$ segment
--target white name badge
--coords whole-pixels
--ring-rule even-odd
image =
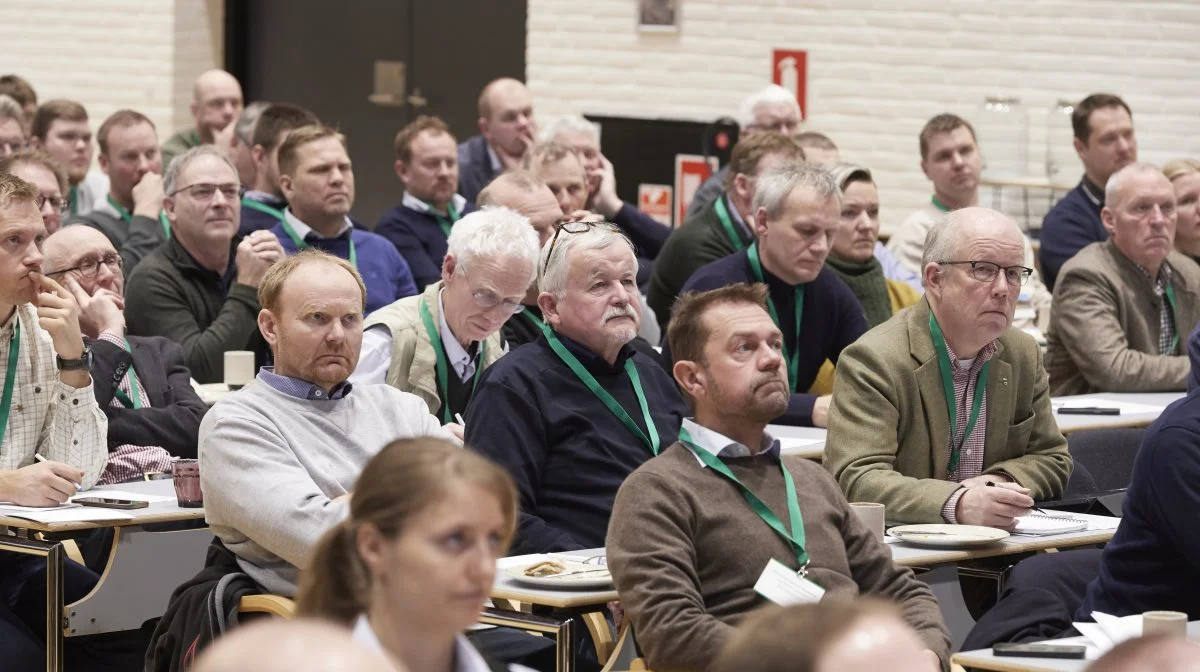
[[[825,590],[807,578],[802,577],[779,561],[771,559],[753,588],[759,595],[781,606],[786,606],[819,602],[823,597]]]

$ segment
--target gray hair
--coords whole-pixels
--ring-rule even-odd
[[[953,259],[957,250],[958,238],[956,223],[960,218],[954,216],[954,211],[938,218],[926,234],[921,260],[921,270],[919,274],[923,276],[924,268],[929,264]]]
[[[846,187],[853,182],[862,181],[874,183],[873,177],[869,169],[862,166],[843,162],[834,164],[826,167],[833,177],[839,188],[844,194]]]
[[[523,285],[530,285],[536,276],[539,238],[527,218],[508,208],[491,206],[464,216],[455,223],[447,240],[447,254],[452,254],[458,262],[456,273],[470,265],[477,258],[488,258],[499,261],[517,258],[528,266],[528,278]]]
[[[602,250],[618,244],[625,245],[636,269],[636,253],[632,243],[616,226],[608,223],[592,223],[587,231],[579,233],[556,232],[556,236],[551,238],[542,249],[539,259],[539,291],[551,293],[560,298],[565,294],[571,255],[574,250]]]
[[[783,163],[758,176],[756,192],[751,206],[756,213],[759,208],[765,208],[769,218],[774,219],[781,215],[786,201],[796,188],[803,187],[811,188],[821,199],[836,198],[840,209],[842,202],[842,194],[838,184],[830,172],[822,167],[797,161]]]
[[[236,123],[234,133],[238,140],[250,147],[254,147],[253,138],[254,130],[262,113],[271,103],[264,101],[258,101],[249,104],[244,107],[239,118]]]
[[[790,104],[796,111],[799,117],[799,105],[794,94],[788,90],[776,84],[771,84],[754,92],[741,101],[738,108],[736,119],[743,130],[755,124],[757,108],[763,104],[782,103]]]
[[[582,116],[574,115],[568,115],[559,119],[542,129],[539,135],[539,141],[544,142],[557,140],[558,135],[562,133],[579,133],[586,134],[591,137],[599,144],[600,140],[599,124],[589,121]]]
[[[1105,204],[1111,208],[1118,201],[1117,194],[1131,176],[1145,172],[1151,172],[1162,175],[1162,169],[1148,162],[1134,162],[1120,169],[1111,175],[1105,186]]]
[[[21,129],[23,134],[27,132],[24,112],[20,104],[14,99],[8,95],[0,94],[0,120],[12,119],[17,121]]]
[[[223,150],[209,144],[204,144],[192,148],[172,159],[164,175],[164,193],[167,197],[174,195],[178,179],[188,164],[201,157],[206,156],[217,158],[227,165],[234,174],[236,181],[237,172],[236,168],[230,159]]]

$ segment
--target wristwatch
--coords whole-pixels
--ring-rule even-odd
[[[92,353],[90,347],[86,343],[83,352],[80,358],[76,359],[65,359],[56,355],[57,364],[60,371],[68,371],[89,370],[92,362]]]

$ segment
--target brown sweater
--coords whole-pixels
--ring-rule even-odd
[[[702,466],[688,449],[677,442],[630,474],[617,494],[607,538],[607,556],[614,582],[651,670],[702,670],[712,663],[742,616],[767,602],[752,589],[771,557],[797,570],[797,559],[790,547],[753,512],[734,483]],[[836,482],[819,464],[793,456],[782,457],[796,483],[810,561],[808,577],[827,590],[825,599],[849,599],[865,593],[894,601],[928,646],[944,660],[949,656],[950,642],[933,592],[908,569],[896,566],[886,545],[876,540],[851,511]],[[732,472],[789,526],[782,474],[774,457],[761,456],[724,459]]]

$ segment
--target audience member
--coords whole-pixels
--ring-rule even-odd
[[[53,234],[61,228],[62,218],[69,208],[68,200],[62,195],[67,192],[67,177],[61,163],[48,154],[39,150],[24,150],[0,159],[0,172],[9,173],[34,185],[38,193],[37,202],[47,234]]]
[[[814,131],[798,132],[794,137],[797,143],[805,151],[805,161],[820,166],[829,167],[841,162],[840,154],[837,146],[829,137],[822,133]]]
[[[1171,183],[1175,193],[1177,219],[1175,235],[1175,249],[1192,259],[1200,263],[1200,161],[1192,159],[1177,159],[1164,164],[1163,173]]]
[[[436,117],[422,115],[397,132],[394,144],[396,157],[395,170],[405,189],[401,203],[385,213],[376,226],[375,232],[391,241],[408,264],[419,292],[439,280],[451,230],[462,216],[473,210],[473,206],[457,193],[459,169],[455,138],[444,121]]]
[[[904,266],[914,273],[922,274],[922,255],[928,231],[949,212],[963,208],[977,206],[979,201],[978,190],[983,161],[972,124],[957,115],[944,113],[931,118],[924,126],[919,136],[922,171],[932,183],[934,192],[928,204],[908,217],[889,239],[887,247]],[[1018,313],[1033,313],[1013,320],[1017,327],[1045,327],[1049,320],[1051,294],[1042,283],[1035,269],[1030,279],[1022,288],[1018,297]],[[1033,249],[1028,237],[1024,237],[1024,266],[1035,267]]]
[[[1096,392],[1184,391],[1190,367],[1179,341],[1200,322],[1200,266],[1173,248],[1176,216],[1176,198],[1171,184],[1156,166],[1135,162],[1116,172],[1108,181],[1102,218],[1110,239],[1089,245],[1063,265],[1055,291],[1046,358],[1052,392],[1055,396]]]
[[[694,273],[680,292],[704,291],[736,283],[765,283],[769,289],[767,308],[784,335],[784,355],[792,394],[785,413],[773,420],[781,424],[826,427],[831,397],[808,392],[826,360],[836,365],[841,352],[868,330],[863,308],[852,290],[825,264],[832,240],[839,225],[842,197],[835,179],[822,168],[794,162],[770,168],[760,174],[749,217],[757,238],[747,249],[710,263]],[[675,354],[667,347],[662,354],[669,363]]]
[[[27,146],[28,130],[25,114],[18,103],[10,97],[0,94],[0,156],[6,156],[22,150]]]
[[[260,307],[255,293],[269,267],[285,255],[276,238],[268,232],[255,232],[234,245],[240,212],[236,168],[218,148],[202,146],[189,150],[172,162],[166,178],[167,197],[164,202],[175,233],[167,243],[149,255],[130,276],[126,287],[127,333],[137,336],[162,336],[182,346],[190,372],[201,384],[223,381],[223,352],[237,350],[262,350],[256,322]]]
[[[894,605],[865,597],[861,600],[762,608],[742,623],[713,665],[714,672],[843,672],[847,670],[887,670],[891,672],[936,672],[941,669],[941,661],[923,642]]]
[[[305,619],[286,620],[268,619],[249,623],[222,637],[201,655],[196,663],[195,672],[282,672],[407,672],[407,668],[397,667],[385,656],[356,641],[348,630],[328,623]]]
[[[257,172],[253,156],[253,142],[254,130],[263,111],[271,104],[260,101],[247,105],[242,111],[234,125],[230,155],[238,172],[239,180],[243,190],[251,190],[254,186]]]
[[[774,132],[752,134],[738,142],[733,151],[723,194],[697,215],[690,216],[666,242],[656,260],[648,291],[648,302],[657,317],[661,329],[665,332],[670,318],[672,304],[693,273],[707,264],[747,248],[754,240],[753,218],[754,214],[753,203],[759,177],[770,169],[787,162],[803,160],[803,152],[790,137]]]
[[[1071,117],[1074,136],[1074,148],[1084,166],[1084,175],[1079,185],[1057,202],[1043,220],[1040,237],[1039,262],[1048,288],[1053,291],[1061,266],[1089,243],[1105,241],[1109,235],[1101,220],[1101,211],[1105,204],[1105,190],[1109,178],[1121,168],[1137,161],[1137,145],[1130,107],[1120,98],[1107,92],[1088,95],[1075,107]]]
[[[21,107],[26,125],[32,121],[38,106],[38,97],[35,90],[27,80],[16,74],[0,75],[0,95],[9,96]]]
[[[5,382],[0,421],[0,500],[26,506],[44,507],[62,504],[79,489],[92,487],[104,470],[107,454],[104,441],[108,423],[97,406],[88,369],[90,356],[80,335],[77,306],[67,290],[42,273],[44,226],[36,205],[37,193],[34,186],[10,174],[0,174],[0,235],[6,242],[0,249],[0,356]],[[46,560],[37,556],[3,551],[0,555],[0,657],[7,669],[32,670],[45,668]],[[90,591],[99,577],[68,559],[62,577],[65,601],[77,601]]]
[[[168,164],[177,156],[200,144],[214,144],[228,153],[232,150],[234,125],[243,108],[243,95],[240,83],[229,73],[219,69],[211,69],[198,76],[193,87],[193,101],[189,108],[196,125],[192,128],[180,131],[164,142],[162,146],[163,163]]]
[[[239,232],[243,237],[257,230],[269,230],[284,219],[284,209],[288,206],[279,184],[279,172],[278,151],[287,134],[296,128],[320,123],[316,116],[304,108],[287,103],[272,103],[262,112],[250,138],[252,160],[255,166],[255,178],[252,187],[246,190],[242,198],[242,219]]]
[[[1013,221],[997,211],[972,207],[954,211],[930,230],[924,248],[924,300],[872,330],[842,353],[834,386],[825,462],[850,500],[884,503],[888,520],[907,523],[947,522],[1008,528],[1037,501],[1061,497],[1073,464],[1053,415],[1047,378],[1036,341],[1019,330],[1010,329],[1018,291],[1032,271],[1020,264],[1024,260],[1022,234]]]
[[[109,178],[109,191],[104,201],[93,204],[92,210],[70,219],[67,224],[84,224],[97,229],[106,235],[122,256],[126,273],[130,272],[148,255],[170,237],[170,222],[164,209],[163,168],[155,127],[147,117],[136,111],[124,109],[111,114],[98,129],[99,165]]]
[[[524,84],[513,78],[500,78],[489,83],[482,91],[478,100],[478,122],[480,133],[458,144],[459,186],[458,192],[468,201],[475,202],[480,191],[499,174],[519,167],[526,150],[533,143],[536,132],[532,100]]]
[[[349,261],[359,272],[366,286],[366,314],[370,313],[397,300],[418,293],[408,265],[388,240],[374,233],[355,229],[349,217],[355,198],[354,174],[343,135],[330,128],[322,125],[311,125],[290,131],[278,150],[279,184],[288,204],[283,217],[271,230],[287,253],[292,254],[312,246]]]
[[[385,383],[419,396],[443,423],[452,423],[457,415],[465,413],[485,369],[493,364],[507,351],[500,330],[509,317],[523,310],[522,300],[536,277],[539,240],[525,217],[504,208],[491,207],[465,216],[451,231],[441,280],[429,285],[422,295],[405,298],[372,314],[365,324],[362,353],[352,383]]]
[[[541,129],[538,140],[543,143],[553,142],[570,147],[575,151],[584,165],[587,181],[587,202],[583,209],[598,211],[596,202],[604,175],[606,162],[600,150],[600,133],[599,124],[590,121],[579,115],[568,115],[560,118],[548,126]]]
[[[1200,645],[1187,639],[1158,635],[1133,638],[1119,644],[1087,668],[1090,672],[1200,672]]]
[[[675,386],[658,363],[629,345],[640,325],[640,298],[635,284],[636,262],[631,243],[612,226],[603,223],[572,222],[562,224],[541,251],[538,304],[549,328],[533,343],[510,353],[486,371],[468,409],[467,443],[507,468],[516,482],[522,500],[514,554],[602,547],[615,492],[628,474],[673,441],[686,410]]]
[[[86,109],[78,102],[67,100],[50,100],[38,107],[32,123],[30,142],[33,148],[42,149],[59,161],[66,170],[70,185],[69,192],[65,192],[69,200],[69,216],[83,215],[91,211],[104,200],[109,190],[109,179],[104,172],[91,169],[93,155],[92,134]]]
[[[392,442],[368,462],[351,495],[348,516],[325,534],[301,576],[298,613],[326,618],[353,628],[355,640],[415,670],[448,670],[482,672],[499,668],[484,658],[463,633],[476,623],[492,588],[498,556],[503,555],[515,532],[518,497],[511,478],[497,465],[448,441],[427,438]],[[453,546],[442,541],[447,534],[456,535]]]
[[[548,186],[555,197],[563,214],[568,215],[586,208],[588,197],[588,179],[582,157],[573,147],[553,141],[544,141],[531,146],[523,159],[522,167],[538,176]]]
[[[124,309],[124,278],[119,254],[104,235],[89,227],[69,227],[45,239],[45,275],[61,283],[73,295],[78,306],[79,325],[92,353],[91,370],[96,401],[108,419],[107,444],[109,452],[108,463],[99,483],[116,483],[143,479],[145,473],[171,471],[172,457],[196,458],[199,425],[207,407],[190,385],[191,374],[180,346],[166,338],[127,336]]]
[[[782,334],[767,312],[767,288],[762,285],[737,284],[706,292],[681,295],[667,338],[677,357],[672,373],[692,406],[694,416],[684,420],[678,441],[633,472],[619,489],[605,546],[613,580],[651,669],[706,669],[735,633],[735,624],[763,602],[754,588],[760,576],[776,575],[787,593],[807,593],[812,601],[844,600],[862,594],[875,594],[900,604],[907,622],[921,633],[925,647],[944,660],[951,645],[931,589],[893,561],[889,550],[854,514],[831,477],[816,462],[780,454],[779,442],[765,431],[767,424],[786,410],[790,398]]]
[[[273,351],[275,367],[261,369],[255,383],[217,402],[204,419],[200,432],[201,481],[204,493],[206,518],[215,536],[237,557],[242,570],[268,593],[294,596],[299,567],[307,567],[321,535],[347,517],[350,492],[370,458],[391,441],[425,435],[447,436],[419,398],[385,385],[352,386],[347,380],[358,362],[366,290],[360,275],[349,262],[313,248],[272,266],[260,285],[258,325]]]

